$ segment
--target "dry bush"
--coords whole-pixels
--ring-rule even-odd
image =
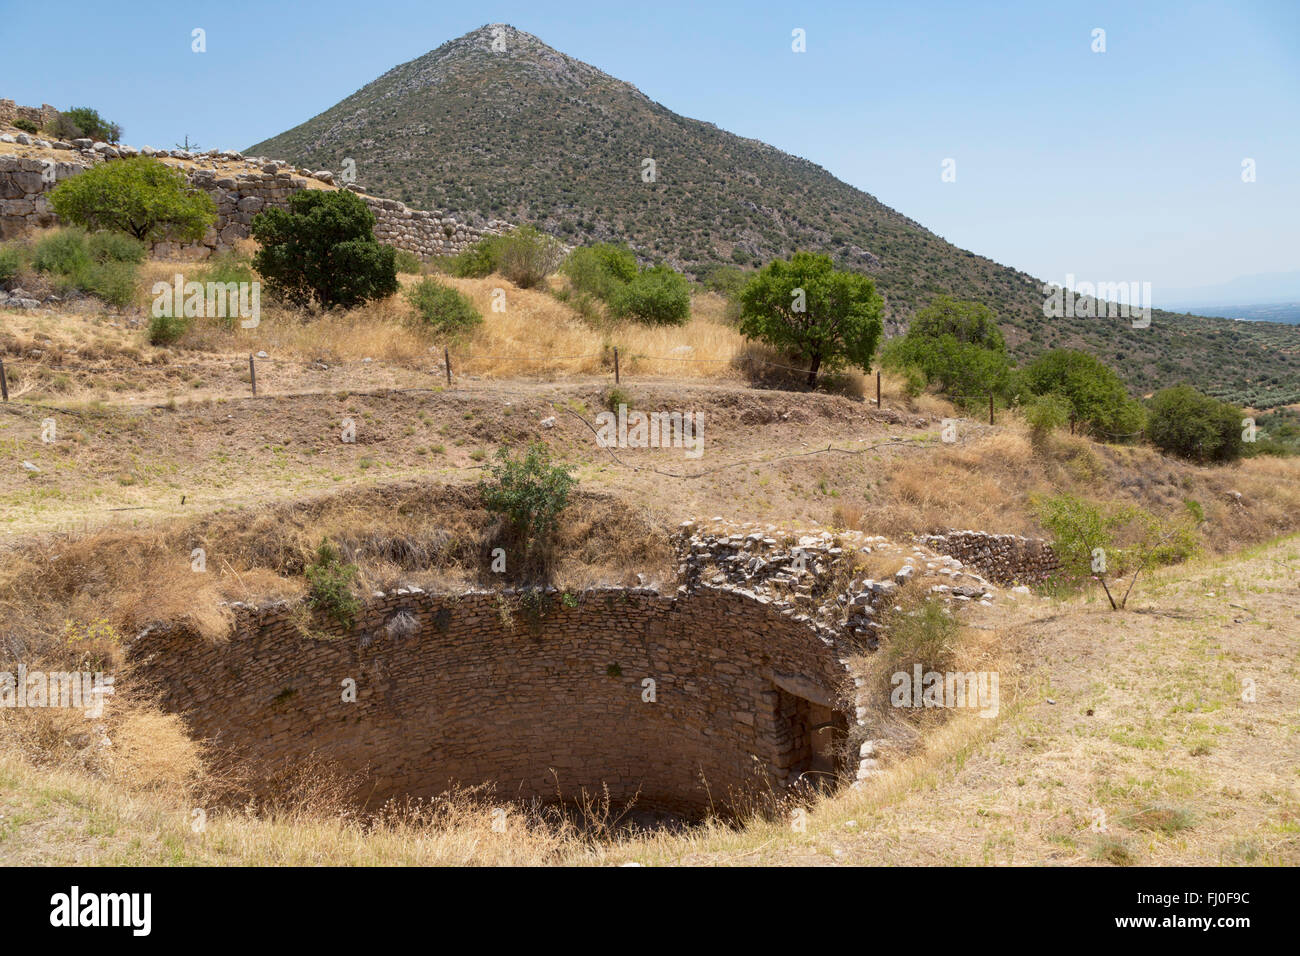
[[[103,696],[104,709],[100,718],[88,717],[80,707],[0,708],[0,750],[20,756],[32,766],[78,771],[107,781],[129,793],[151,792],[174,798],[185,797],[203,784],[205,773],[201,747],[191,738],[181,717],[160,713],[153,698],[132,679],[130,667],[119,664],[105,669],[114,680],[112,694]],[[28,661],[29,672],[40,667],[55,669],[38,661]]]
[[[859,730],[849,743],[854,747],[868,737],[882,743],[892,759],[917,747],[939,727],[958,716],[957,710],[943,707],[894,707],[891,702],[895,674],[904,673],[910,681],[914,666],[920,664],[924,672],[997,672],[999,712],[1014,700],[1018,668],[1014,656],[998,643],[996,634],[964,627],[945,602],[921,591],[905,587],[881,619],[885,626],[878,650],[869,655],[854,658],[849,665],[860,688],[859,705],[868,708],[867,730]]]
[[[112,779],[120,785],[139,791],[158,791],[182,794],[201,784],[205,773],[200,746],[189,736],[183,720],[174,714],[163,714],[150,706],[132,707],[128,702],[126,713],[114,723],[108,734],[112,742],[112,755],[109,770]]]
[[[840,503],[833,507],[829,526],[835,530],[864,530],[863,525],[864,512],[861,507],[846,503]]]

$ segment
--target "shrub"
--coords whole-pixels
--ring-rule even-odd
[[[414,253],[408,250],[402,249],[397,249],[395,253],[395,265],[396,271],[400,274],[419,274],[422,270],[422,264],[418,256]]]
[[[50,194],[50,202],[55,213],[65,221],[93,230],[105,229],[128,233],[145,242],[169,239],[185,242],[198,240],[216,220],[216,205],[207,193],[188,184],[182,173],[152,158],[140,156],[105,163],[60,183]]]
[[[1053,535],[1053,547],[1066,574],[1081,582],[1092,577],[1100,583],[1113,610],[1123,609],[1139,574],[1152,566],[1184,560],[1200,550],[1196,532],[1205,517],[1198,503],[1186,501],[1184,514],[1170,519],[1161,519],[1137,506],[1100,506],[1069,495],[1033,499],[1032,503],[1042,524]],[[1127,588],[1118,601],[1107,583],[1132,572]]]
[[[703,283],[705,289],[719,294],[733,300],[737,298],[752,274],[738,267],[729,265],[718,265],[709,272]]]
[[[1042,447],[1052,432],[1060,428],[1069,420],[1070,408],[1068,401],[1058,394],[1050,393],[1036,398],[1025,407],[1025,416],[1031,430],[1031,442],[1037,447]]]
[[[809,362],[808,387],[815,387],[819,370],[825,365],[830,372],[849,364],[867,371],[882,333],[883,302],[870,278],[857,274],[835,270],[830,256],[797,251],[789,261],[775,259],[750,279],[740,294],[742,317],[739,329],[746,337],[757,339]]]
[[[16,245],[6,244],[0,246],[0,287],[14,279],[22,268],[25,256],[22,249]]]
[[[638,268],[635,256],[626,246],[611,244],[597,244],[575,248],[564,263],[563,270],[576,292],[590,295],[607,302],[637,276]]]
[[[59,113],[45,126],[45,133],[58,140],[66,140],[70,141],[83,136],[83,131],[70,119],[66,113]]]
[[[303,569],[309,585],[307,605],[314,610],[324,613],[345,628],[351,627],[360,608],[360,604],[351,591],[359,573],[357,567],[353,564],[342,561],[337,551],[329,541],[323,539],[316,552],[313,561]]]
[[[522,225],[498,239],[496,246],[499,259],[499,272],[520,288],[530,288],[539,284],[559,267],[564,257],[563,246],[558,240],[530,225]]]
[[[87,275],[93,262],[90,253],[86,234],[79,229],[58,229],[38,240],[33,250],[33,267],[39,271],[64,276]]]
[[[923,392],[927,384],[927,378],[924,371],[915,365],[908,365],[899,370],[903,378],[903,391],[907,398],[915,398]]]
[[[1243,409],[1204,395],[1190,386],[1182,385],[1162,390],[1154,395],[1150,404],[1150,416],[1146,430],[1148,440],[1160,450],[1198,461],[1227,462],[1242,456]]]
[[[95,109],[87,107],[76,107],[60,113],[56,119],[53,131],[63,138],[73,139],[84,137],[111,143],[119,141],[121,134],[121,127],[117,124],[103,119]]]
[[[532,444],[522,458],[514,458],[507,447],[498,448],[495,462],[489,465],[489,475],[478,483],[478,492],[484,507],[505,517],[516,534],[525,542],[546,537],[557,526],[559,513],[565,508],[576,481],[567,467],[551,464],[547,447],[540,443]]]
[[[642,271],[615,293],[609,305],[616,316],[633,318],[638,321],[661,325],[680,325],[688,320],[690,313],[690,287],[685,277],[668,266],[660,264]]]
[[[426,278],[406,289],[405,296],[417,313],[424,325],[439,335],[456,336],[466,333],[482,323],[483,318],[471,301],[457,290],[444,285],[431,278]]]
[[[91,258],[98,263],[114,262],[140,264],[146,259],[148,250],[144,243],[124,233],[103,231],[90,234],[87,241],[87,249]]]
[[[157,346],[169,345],[179,340],[189,328],[189,320],[179,313],[175,315],[156,315],[151,317],[148,328],[148,339],[151,344]]]
[[[34,134],[38,133],[38,126],[32,121],[25,118],[18,118],[13,121],[12,125],[16,128],[22,131],[30,134]]]
[[[447,260],[445,267],[452,276],[460,278],[483,278],[496,271],[500,260],[498,240],[492,236],[481,240]]]
[[[77,228],[64,228],[48,234],[36,243],[33,252],[33,267],[52,276],[52,285],[59,294],[80,291],[97,296],[109,304],[121,307],[130,304],[134,300],[139,262],[133,257],[143,252],[143,245],[121,234],[97,234],[89,236]]]
[[[202,270],[201,281],[221,283],[251,283],[257,280],[257,275],[249,258],[232,249],[225,249],[208,260],[206,267]]]
[[[604,407],[617,415],[620,405],[633,407],[633,398],[628,390],[620,386],[612,386],[605,391],[604,398]]]
[[[262,245],[252,261],[271,295],[298,306],[314,301],[322,307],[353,307],[368,300],[392,295],[398,290],[394,247],[378,244],[373,235],[375,216],[361,199],[350,191],[303,190],[289,198],[289,209],[272,209],[254,216],[251,234]]]
[[[135,262],[110,260],[94,266],[91,270],[85,290],[111,305],[124,307],[132,303],[135,297],[137,278],[137,266]]]
[[[1130,437],[1142,431],[1144,415],[1141,406],[1130,397],[1124,384],[1113,370],[1090,354],[1072,349],[1056,349],[1043,353],[1017,373],[1017,384],[1013,389],[1024,395],[1058,394],[1066,400],[1069,408],[1069,420],[1084,423],[1104,436],[1113,438]]]

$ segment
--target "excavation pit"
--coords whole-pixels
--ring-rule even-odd
[[[373,596],[351,628],[304,635],[300,610],[282,603],[257,608],[235,605],[236,627],[229,640],[214,644],[177,625],[150,627],[132,643],[129,654],[141,672],[159,686],[166,708],[185,715],[195,736],[212,741],[253,767],[275,767],[316,756],[363,780],[356,798],[370,808],[396,797],[429,798],[456,786],[491,785],[500,800],[571,800],[608,790],[611,803],[694,818],[754,806],[753,797],[808,782],[838,779],[850,716],[841,699],[849,677],[832,640],[808,625],[743,592],[708,588],[666,597],[650,589],[600,588],[568,594],[477,592],[437,596],[413,587]]]

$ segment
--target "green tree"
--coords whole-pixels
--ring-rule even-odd
[[[978,302],[957,300],[942,294],[913,316],[906,334],[889,342],[882,353],[882,365],[897,370],[913,381],[919,376],[924,385],[935,385],[956,403],[971,406],[983,403],[990,392],[1004,397],[1010,390],[1012,366],[993,310]]]
[[[956,300],[947,295],[939,295],[928,306],[916,312],[909,325],[908,334],[918,338],[937,339],[950,334],[958,343],[966,343],[999,352],[1006,352],[1005,341],[998,326],[996,312],[980,302]]]
[[[151,242],[167,239],[183,242],[197,241],[216,220],[216,206],[207,192],[189,185],[180,171],[149,157],[133,157],[105,163],[60,183],[50,194],[51,205],[59,218],[91,230],[104,229],[125,232],[142,241]]]
[[[289,198],[289,209],[272,209],[253,217],[252,236],[262,245],[252,261],[273,296],[300,306],[314,301],[326,308],[337,306],[350,308],[369,300],[393,295],[398,289],[394,247],[378,243],[372,234],[376,219],[363,200],[350,191],[301,190]]]
[[[1033,504],[1040,521],[1053,537],[1053,548],[1067,575],[1079,581],[1094,579],[1100,583],[1113,610],[1123,609],[1140,573],[1156,565],[1174,563],[1190,557],[1200,549],[1196,533],[1204,514],[1195,502],[1187,502],[1185,513],[1169,519],[1162,519],[1135,505],[1105,507],[1068,495],[1034,499]],[[1127,588],[1118,600],[1109,585],[1113,581],[1121,582],[1125,575],[1131,575]]]
[[[1151,400],[1146,433],[1149,441],[1161,450],[1197,461],[1226,462],[1238,459],[1244,453],[1242,436],[1244,412],[1241,408],[1210,397],[1187,385],[1181,385],[1158,391]]]
[[[116,123],[103,119],[96,109],[85,107],[76,107],[59,113],[55,120],[52,131],[57,135],[71,139],[86,137],[94,140],[114,143],[119,141],[121,134],[121,127]]]
[[[882,356],[882,365],[902,371],[919,370],[926,385],[934,385],[960,405],[981,405],[988,394],[1005,395],[1009,390],[1012,371],[1011,361],[1005,352],[958,340],[952,333],[943,333],[937,339],[910,332],[906,335],[887,344]]]
[[[787,352],[809,363],[808,386],[815,387],[820,368],[834,370],[847,364],[868,370],[882,332],[883,299],[876,293],[874,281],[864,275],[836,270],[829,255],[797,251],[789,260],[773,260],[752,277],[741,292],[741,333]]]
[[[1023,393],[1035,395],[1056,394],[1062,396],[1069,405],[1070,422],[1082,422],[1109,437],[1130,437],[1143,430],[1144,416],[1142,407],[1130,397],[1124,384],[1112,369],[1090,354],[1072,349],[1054,349],[1041,354],[1018,372],[1019,390]]]

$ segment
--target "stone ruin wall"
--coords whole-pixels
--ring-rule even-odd
[[[1036,583],[1045,580],[1061,567],[1059,559],[1049,543],[1040,539],[965,530],[948,532],[940,535],[920,535],[915,538],[918,542],[938,552],[949,555],[977,568],[991,580],[1000,585]]]
[[[254,764],[272,767],[316,753],[368,778],[364,790],[371,804],[400,795],[434,796],[452,785],[495,781],[497,799],[545,798],[570,798],[606,786],[620,806],[636,796],[637,807],[692,814],[752,789],[789,784],[809,763],[810,703],[832,708],[838,729],[846,732],[853,708],[842,701],[850,679],[832,641],[765,603],[729,590],[707,588],[667,597],[651,589],[600,588],[576,593],[576,607],[553,594],[547,611],[535,615],[498,591],[436,596],[413,587],[373,597],[353,628],[322,639],[303,636],[287,603],[258,608],[234,605],[238,627],[228,642],[213,645],[180,628],[153,627],[134,640],[129,654],[164,691],[166,706],[187,716],[196,735],[234,748]],[[356,703],[342,702],[344,680],[356,681]],[[642,701],[645,678],[655,680],[655,702]],[[502,616],[502,599],[514,604],[509,624]]]
[[[48,104],[43,104],[40,108],[17,105],[12,99],[0,99],[0,123],[13,124],[15,120],[26,120],[34,124],[39,128],[43,128],[57,118],[59,111],[54,107]]]
[[[182,169],[190,183],[210,193],[217,207],[217,222],[199,242],[182,246],[172,243],[156,243],[153,252],[157,257],[202,259],[248,236],[253,216],[269,207],[287,208],[289,197],[303,188],[332,188],[335,179],[329,171],[308,172],[277,161],[260,161],[257,168],[238,171],[219,168],[216,164],[243,161],[238,153],[189,153],[183,150],[157,151],[145,149],[144,154],[192,160],[200,166]],[[49,144],[60,155],[56,160],[0,153],[0,239],[13,239],[35,229],[59,224],[49,204],[47,193],[64,180],[101,163],[143,152],[134,148],[81,141]],[[352,186],[376,216],[375,236],[379,241],[414,253],[422,259],[459,253],[484,237],[505,232],[510,224],[500,220],[489,220],[481,226],[471,225],[444,213],[411,209],[398,201],[369,196]],[[22,136],[33,146],[47,141]]]

